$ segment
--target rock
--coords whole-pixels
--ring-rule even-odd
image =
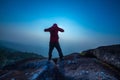
[[[35,69],[37,70],[30,72],[32,73],[27,74],[29,80],[48,80],[46,79],[50,80],[54,80],[54,78],[55,78],[53,74],[54,74],[54,70],[55,66],[54,62],[50,61],[51,62],[46,61],[42,62],[44,61],[40,62],[43,63],[41,66],[41,68]],[[44,64],[44,63],[45,63],[46,64]]]
[[[53,74],[54,72],[55,65],[53,61],[49,61],[49,62],[46,60],[32,60],[28,61],[23,63],[24,64],[19,64],[19,66],[17,66],[22,68],[18,69],[20,68],[10,69],[6,71],[7,70],[3,70],[0,72],[4,74],[1,74],[0,79],[1,80],[9,80],[13,79],[18,80],[48,80],[46,79],[51,80],[56,80],[53,78],[55,78]],[[29,64],[33,66],[28,66]],[[7,71],[4,73],[2,72]],[[33,67],[34,65],[34,69]]]
[[[3,70],[0,71],[0,80],[32,80],[119,80],[119,78],[117,74],[108,67],[95,58],[91,58],[80,56],[80,54],[74,53],[76,54],[72,54],[65,57],[64,60],[58,60],[56,65],[53,61],[48,61],[45,59],[41,60],[37,59],[32,60],[34,59],[30,59],[23,62],[24,61],[16,63],[16,66],[19,63],[19,65],[14,68],[8,68],[9,66]]]
[[[110,47],[108,45],[107,49],[106,47],[99,47],[95,49],[90,50],[82,52],[82,56],[80,53],[73,53],[69,55],[65,56],[63,60],[59,60],[58,58],[52,59],[54,60],[48,61],[47,59],[33,58],[25,59],[18,61],[14,62],[14,64],[11,64],[6,66],[2,69],[0,71],[0,80],[120,80],[120,73],[117,69],[110,65],[108,65],[111,64],[117,66],[117,64],[119,69],[119,67],[118,63],[111,63],[111,59],[116,61],[119,62],[119,54],[116,53],[119,53],[119,49],[118,46]],[[110,63],[108,64],[106,63]],[[113,49],[114,48],[116,49]],[[113,57],[114,56],[116,57]]]
[[[40,67],[41,67],[41,64],[42,66],[44,62],[44,65],[47,63],[42,61],[42,63],[41,63],[41,59],[39,58],[28,58],[30,59],[25,59],[20,61],[16,61],[15,63],[8,65],[3,68],[4,70],[8,69],[6,70],[14,70],[12,69],[17,70],[23,70],[32,69],[36,69]]]
[[[93,53],[96,57],[102,61],[108,62],[107,63],[115,66],[116,67],[120,69],[120,45],[113,45],[111,46],[105,46],[96,48],[93,52]]]
[[[118,45],[104,46],[98,47],[98,48],[85,51],[82,52],[83,54],[88,55],[94,56],[98,59],[100,59],[102,61],[114,66],[120,70],[120,44]]]
[[[71,80],[118,80],[118,76],[119,77],[115,72],[111,72],[111,69],[107,67],[107,66],[103,64],[98,60],[95,58],[81,57],[83,56],[79,57],[81,56],[77,57],[79,56],[75,56],[80,54],[73,54],[68,56],[66,57],[65,57],[64,61],[61,61],[57,63],[62,66],[59,66],[59,70],[61,71],[62,70],[66,79]],[[75,57],[71,59],[70,58],[71,56]]]

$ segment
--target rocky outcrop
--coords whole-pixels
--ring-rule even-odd
[[[64,57],[64,60],[60,61],[58,58],[56,64],[51,60],[52,61],[48,61],[45,59],[30,59],[24,60],[20,62],[19,61],[14,64],[7,66],[2,70],[0,72],[0,80],[119,80],[119,76],[118,73],[115,72],[115,70],[110,68],[106,65],[101,62],[95,58],[91,58],[82,56],[78,53],[75,53],[68,55]],[[16,66],[13,68],[11,67]]]
[[[85,51],[82,52],[82,54],[78,53],[73,53],[69,55],[65,56],[63,60],[59,60],[58,58],[52,59],[54,60],[48,61],[47,59],[35,58],[29,58],[14,62],[14,63],[7,65],[3,68],[0,71],[0,80],[120,80],[120,73],[118,69],[113,67],[112,64],[113,65],[119,68],[119,53],[120,49],[119,48],[120,46],[115,45],[113,46],[108,46],[98,47],[98,48]],[[115,62],[116,60],[116,64]],[[109,65],[110,63],[111,65]]]
[[[16,63],[16,65],[14,64],[15,65],[10,65],[5,68],[4,69],[3,71],[2,69],[0,73],[1,77],[0,75],[0,80],[45,80],[49,79],[50,80],[54,80],[54,76],[52,75],[54,71],[55,65],[53,61],[48,62],[47,60],[42,60],[38,59],[34,60],[36,59],[32,60],[34,59],[27,61],[29,60],[27,60],[22,63],[20,62]],[[15,68],[10,67],[12,66]]]
[[[102,46],[95,49],[87,50],[88,51],[83,51],[82,54],[87,55],[95,56],[96,58],[111,65],[114,66],[120,70],[120,45],[113,45],[109,46]]]
[[[63,65],[63,67],[59,67],[59,69],[64,69],[62,70],[66,78],[67,77],[69,80],[119,80],[118,77],[119,79],[119,75],[118,74],[120,73],[115,73],[117,72],[113,69],[109,67],[108,66],[108,65],[103,63],[95,58],[91,58],[80,56],[78,57],[79,54],[74,54],[67,56],[63,62],[59,62],[59,64]],[[73,56],[72,58],[70,57]]]

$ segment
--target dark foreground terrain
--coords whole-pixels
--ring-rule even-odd
[[[3,60],[0,64],[2,64],[0,71],[0,80],[120,80],[120,45],[114,45],[110,46],[104,46],[89,50],[81,52],[81,54],[79,53],[73,53],[64,57],[64,60],[61,61],[58,59],[57,58],[50,61],[47,61],[47,59],[41,56],[30,54],[33,56],[29,57],[24,57],[20,58],[17,56],[18,58],[16,59],[12,58],[12,61],[14,62],[9,62],[9,64],[5,64],[4,60],[2,58],[4,58],[3,55],[2,55],[1,60],[2,60]],[[20,60],[16,60],[19,58]],[[10,58],[9,60],[11,60]]]

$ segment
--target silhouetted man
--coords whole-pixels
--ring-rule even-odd
[[[56,48],[59,54],[60,60],[64,59],[63,58],[63,54],[62,51],[60,47],[59,40],[58,31],[63,32],[65,31],[63,29],[58,27],[57,24],[53,24],[50,28],[46,29],[43,30],[46,32],[50,32],[50,38],[49,47],[49,51],[48,56],[49,54],[49,59],[50,61],[52,56],[52,52],[55,46],[55,48]]]

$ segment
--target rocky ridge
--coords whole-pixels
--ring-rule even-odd
[[[107,46],[105,47],[98,47],[98,48],[86,51],[83,51],[82,54],[78,53],[73,53],[64,57],[64,60],[61,61],[58,59],[57,58],[50,61],[49,61],[46,59],[32,58],[26,59],[19,61],[17,61],[13,64],[5,66],[4,68],[0,70],[0,80],[120,80],[120,75],[119,68],[118,62],[117,65],[113,65],[118,68],[115,68],[112,66],[108,64],[112,64],[108,61],[104,61],[104,58],[100,58],[99,59],[100,55],[103,57],[102,55],[104,55],[104,57],[108,57],[106,60],[111,56],[113,56],[111,52],[110,54],[108,53],[106,55],[102,53],[101,53],[104,48],[104,52],[109,52],[110,51],[114,52],[114,55],[117,55],[118,59],[115,59],[115,61],[119,61],[119,57],[120,57],[118,53],[120,48],[117,46],[117,50],[112,48],[116,48],[116,47],[113,47]],[[98,52],[94,51],[97,50]],[[109,56],[107,56],[108,54],[109,54]]]
[[[103,62],[106,62],[107,64],[111,64],[110,65],[115,67],[119,69],[120,71],[120,45],[119,44],[117,45],[103,46],[99,47],[95,49],[92,49],[85,51],[82,52],[83,55],[95,57]]]

